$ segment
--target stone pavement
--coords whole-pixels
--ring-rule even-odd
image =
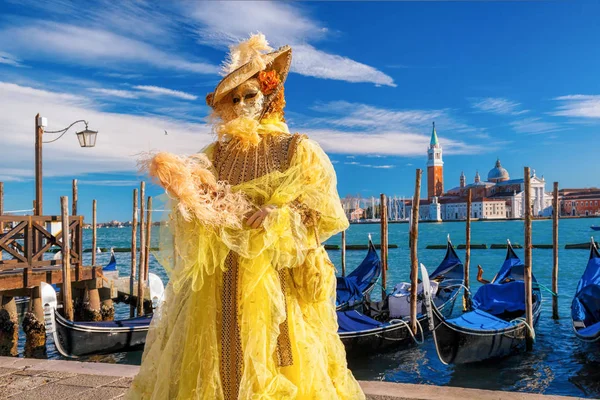
[[[6,357],[0,357],[0,399],[19,400],[109,400],[122,398],[140,367],[136,366],[117,364],[93,363],[59,360],[42,360]],[[522,393],[432,386],[428,385],[404,384],[374,381],[360,382],[368,400],[531,400],[539,399],[546,400],[566,400],[575,398],[569,397]]]
[[[74,399],[97,400],[110,400],[122,397],[139,369],[135,366],[93,363],[85,363],[57,360],[41,360],[5,357],[0,357],[0,399],[21,400],[69,400]]]

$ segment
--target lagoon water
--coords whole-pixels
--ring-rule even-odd
[[[593,233],[589,226],[599,222],[594,219],[566,219],[560,221],[559,232],[559,304],[560,320],[554,321],[551,317],[551,295],[545,291],[541,318],[536,328],[536,340],[533,352],[517,354],[501,360],[465,366],[446,366],[439,361],[431,337],[426,337],[425,344],[408,349],[351,361],[350,367],[358,379],[455,386],[472,388],[529,392],[586,397],[600,397],[600,344],[583,344],[576,339],[571,329],[570,304],[578,281],[586,265],[589,252],[585,250],[564,250],[564,244],[587,242]],[[419,224],[419,260],[432,271],[444,257],[444,250],[426,250],[428,244],[444,244],[448,233],[456,246],[465,242],[465,222]],[[400,247],[389,251],[389,289],[395,284],[409,279],[408,224],[389,224],[389,243]],[[487,221],[472,223],[472,243],[504,243],[507,238],[513,243],[523,244],[523,221]],[[478,264],[483,265],[485,278],[492,279],[504,259],[507,250],[471,250],[471,285],[474,292],[479,285],[475,280]],[[551,287],[552,249],[533,249],[533,272],[542,286]],[[105,228],[98,230],[98,247],[129,247],[131,233],[130,229]],[[347,234],[347,244],[366,244],[369,232],[376,243],[380,241],[380,226],[376,224],[357,224],[351,226]],[[548,220],[533,221],[533,244],[552,244],[552,222]],[[141,352],[92,357],[83,361],[95,361],[140,364]],[[366,251],[347,251],[347,269],[352,270],[365,257]],[[130,253],[116,253],[120,274],[128,274]],[[153,258],[149,269],[166,279],[166,274]],[[119,317],[128,317],[129,306],[119,305],[116,312]],[[339,271],[340,251],[329,251],[330,256]],[[109,259],[109,253],[98,254],[98,264],[105,265]],[[85,231],[84,248],[91,248],[91,231]],[[59,358],[53,347],[49,344],[50,358]],[[340,244],[339,235],[328,240],[329,244]],[[454,313],[460,313],[460,301],[456,302]],[[523,259],[523,249],[516,249],[517,254]],[[457,250],[458,255],[464,260],[464,250]],[[91,255],[86,252],[87,264]]]

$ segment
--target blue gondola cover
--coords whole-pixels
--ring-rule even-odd
[[[373,280],[377,280],[381,272],[381,263],[373,245],[370,241],[368,254],[359,266],[347,276],[337,278],[336,295],[336,306],[347,303],[351,304],[362,301],[364,292],[373,284]]]
[[[337,316],[339,328],[338,332],[354,332],[368,330],[380,327],[389,324],[387,323],[382,323],[375,320],[360,313],[355,310],[349,311],[343,311],[337,312]]]
[[[477,291],[473,298],[473,311],[464,314],[459,317],[447,320],[449,323],[469,329],[492,331],[508,328],[512,324],[500,318],[503,314],[525,313],[525,284],[523,280],[524,264],[518,257],[510,245],[507,251],[507,256],[497,275],[491,283],[482,285]],[[532,276],[532,282],[536,278]]]
[[[460,280],[464,279],[464,267],[462,262],[456,253],[451,243],[449,241],[445,257],[436,270],[432,273],[429,276],[431,280],[442,276],[446,279],[456,279]]]
[[[497,330],[501,330],[510,327],[510,323],[494,316],[484,311],[477,309],[474,310],[461,315],[458,317],[448,320],[448,322],[461,327],[476,330],[484,330],[488,331]]]
[[[492,283],[481,286],[473,298],[473,307],[494,315],[500,315],[507,312],[525,312],[525,285],[523,281],[513,281],[502,284]]]
[[[113,271],[117,271],[116,265],[117,267],[117,265],[115,257],[114,252],[111,254],[111,258],[109,263],[104,267],[103,266],[103,271],[108,272]]]
[[[584,327],[577,332],[584,336],[596,336],[600,330],[600,256],[594,244],[592,246],[589,260],[583,275],[578,284],[577,290],[572,303],[571,312],[573,321],[583,322]]]

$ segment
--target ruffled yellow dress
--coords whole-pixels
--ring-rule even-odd
[[[286,125],[280,122],[277,128],[261,125],[260,143],[250,146],[239,137],[210,145],[205,152],[213,163],[215,175],[246,195],[256,208],[268,203],[277,207],[258,229],[210,228],[196,220],[184,221],[172,202],[168,233],[162,233],[161,262],[168,271],[170,280],[166,290],[166,300],[154,317],[147,340],[140,371],[127,394],[126,399],[238,399],[251,400],[312,399],[365,399],[362,391],[347,366],[344,347],[338,336],[335,308],[335,269],[321,243],[348,226],[336,188],[336,176],[330,161],[317,143],[301,135],[288,133]]]

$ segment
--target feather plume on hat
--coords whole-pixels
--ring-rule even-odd
[[[230,51],[225,61],[222,66],[221,72],[225,75],[222,80],[218,83],[213,93],[209,94],[206,99],[208,105],[214,108],[229,92],[263,70],[267,69],[276,71],[281,81],[278,88],[271,93],[267,98],[265,105],[268,105],[276,96],[283,85],[289,71],[291,62],[291,48],[288,46],[283,46],[276,50],[272,49],[265,37],[262,33],[257,33],[252,35],[246,40],[238,44],[230,46]]]
[[[234,71],[238,68],[254,59],[262,60],[262,56],[265,52],[269,52],[273,50],[270,46],[264,34],[260,33],[251,35],[246,41],[241,42],[238,44],[229,46],[230,52],[222,66],[221,70],[223,75],[226,75]],[[261,70],[267,66],[263,61]]]

